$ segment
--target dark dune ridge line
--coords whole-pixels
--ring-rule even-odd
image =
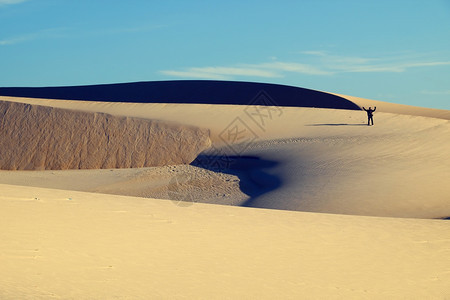
[[[9,170],[46,170],[132,168],[169,165],[174,164],[189,164],[196,158],[198,154],[210,146],[209,131],[204,129],[150,120],[114,116],[102,113],[92,113],[3,101],[0,101],[0,169]]]
[[[182,103],[205,104],[224,104],[245,105],[250,104],[261,105],[307,107],[360,110],[356,104],[344,98],[323,92],[297,87],[275,84],[229,81],[197,80],[179,80],[177,81],[157,81],[111,84],[79,86],[51,87],[6,87],[0,88],[0,95],[5,96],[54,99],[118,102],[151,103]]]

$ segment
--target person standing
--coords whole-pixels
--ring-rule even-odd
[[[363,111],[364,109],[367,113],[368,121],[368,126],[370,126],[370,122],[373,126],[374,125],[373,118],[373,112],[375,112],[376,108],[375,106],[373,110],[372,110],[370,106],[369,109],[365,109],[363,106]]]

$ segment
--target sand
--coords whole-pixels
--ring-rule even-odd
[[[164,298],[189,299],[274,298],[355,299],[409,298],[444,299],[448,296],[450,261],[449,225],[447,221],[393,218],[380,218],[269,210],[202,204],[180,207],[169,201],[27,187],[1,185],[0,246],[0,299],[135,299]]]
[[[79,108],[91,113],[95,111],[130,118],[158,119],[163,122],[183,122],[183,126],[191,126],[208,129],[213,146],[190,166],[158,169],[115,171],[108,176],[97,176],[96,171],[86,174],[74,172],[56,176],[49,172],[34,173],[32,184],[29,174],[20,175],[0,172],[0,183],[29,184],[40,187],[70,189],[81,191],[109,193],[123,195],[170,199],[169,186],[173,186],[174,192],[190,195],[192,201],[197,202],[304,211],[379,216],[425,218],[441,218],[450,216],[449,196],[450,160],[447,154],[450,144],[450,139],[445,139],[450,133],[449,121],[445,119],[382,112],[390,109],[389,102],[379,108],[375,115],[375,126],[366,126],[366,114],[362,111],[285,107],[264,108],[253,106],[188,104],[104,103],[99,102],[31,99],[14,99],[31,103],[70,109]],[[222,176],[215,176],[213,172],[199,174],[199,169],[214,171]],[[177,179],[187,180],[186,184],[178,184]],[[86,178],[86,184],[82,185],[79,178]]]
[[[119,103],[0,97],[4,101],[108,115],[120,118],[134,118],[208,131],[212,146],[190,164],[127,169],[15,171],[0,171],[0,299],[59,299],[238,298],[307,298],[346,299],[415,298],[446,299],[450,286],[450,223],[442,219],[450,216],[448,179],[450,175],[450,124],[447,111],[402,107],[376,102],[375,126],[367,126],[365,113],[361,111],[291,107],[267,107],[228,105]]]
[[[391,113],[409,115],[418,116],[422,116],[434,118],[440,118],[450,120],[450,110],[444,110],[428,108],[406,105],[399,104],[393,103],[389,103],[382,101],[362,98],[358,97],[339,94],[333,94],[347,99],[351,101],[361,107],[365,106],[365,108],[378,106],[378,111],[388,112]]]
[[[50,170],[83,169],[134,168],[175,164],[190,163],[196,158],[198,154],[210,146],[209,131],[187,126],[183,126],[143,119],[121,117],[100,113],[85,112],[13,102],[0,101],[0,169],[9,170]]]

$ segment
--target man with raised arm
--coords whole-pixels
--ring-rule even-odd
[[[373,120],[373,111],[374,113],[376,109],[376,105],[372,111],[371,107],[368,108],[370,109],[365,109],[363,106],[363,111],[364,109],[367,113],[368,121],[368,125],[369,127],[371,122],[373,126],[374,125]]]

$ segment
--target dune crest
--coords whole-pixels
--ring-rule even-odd
[[[193,161],[199,153],[210,146],[209,131],[191,126],[177,125],[166,122],[108,115],[104,113],[93,113],[4,101],[0,101],[0,169],[9,170],[44,170],[126,168],[133,168],[179,164],[187,164]]]
[[[336,95],[299,87],[265,83],[230,81],[204,80],[175,80],[173,81],[156,81],[78,86],[44,87],[0,87],[0,96],[69,100],[85,100],[101,102],[134,103],[208,104],[237,105],[261,105],[295,107],[311,107],[356,110],[361,109],[350,100]]]
[[[360,97],[351,96],[334,93],[330,93],[332,94],[346,99],[361,107],[365,106],[366,108],[371,106],[374,107],[378,106],[378,112],[383,112],[397,114],[426,117],[431,118],[437,118],[446,120],[450,120],[450,110],[428,108],[394,103],[376,100],[362,98]]]

